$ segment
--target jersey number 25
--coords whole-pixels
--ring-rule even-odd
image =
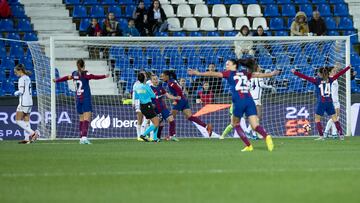
[[[238,82],[236,82],[235,90],[240,91],[243,93],[247,93],[249,89],[248,84],[247,85],[248,81],[248,80],[247,76],[243,75],[235,75],[233,78],[233,79]]]

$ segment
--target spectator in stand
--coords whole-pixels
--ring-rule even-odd
[[[309,29],[310,33],[311,33],[315,36],[321,36],[326,35],[327,29],[325,22],[320,16],[320,12],[318,11],[314,11],[313,13],[313,17],[309,22]]]
[[[265,34],[263,27],[260,25],[257,27],[257,31],[252,35],[255,36],[268,36],[266,32]]]
[[[99,24],[97,19],[95,18],[93,18],[91,23],[87,29],[87,36],[102,36],[102,30]]]
[[[110,12],[108,15],[107,19],[105,20],[103,28],[104,36],[122,36],[122,32],[120,28],[120,25],[118,21],[117,22],[114,15],[115,14]]]
[[[191,94],[196,92],[199,86],[205,82],[208,82],[210,87],[209,87],[212,92],[216,94],[218,94],[222,92],[223,91],[222,84],[222,80],[221,78],[213,77],[199,77],[193,81],[192,86],[190,93]],[[214,63],[210,63],[208,66],[207,71],[212,72],[217,72],[216,67]]]
[[[128,22],[128,27],[124,29],[124,36],[130,36],[128,37],[135,36],[140,36],[140,34],[136,27],[135,28],[135,23],[133,19],[130,19]]]
[[[305,13],[301,11],[299,11],[296,15],[294,20],[291,25],[291,36],[307,36],[309,32],[309,27],[307,21],[307,17]]]
[[[0,18],[9,18],[11,15],[11,10],[9,5],[7,1],[8,0],[0,0]]]
[[[188,88],[186,86],[186,79],[184,78],[180,78],[179,83],[180,86],[184,94],[187,96],[189,95],[188,92]]]
[[[250,55],[254,55],[253,44],[253,42],[251,41],[247,41],[241,40],[239,41],[235,41],[234,43],[235,49],[235,53],[238,59],[243,58],[241,57],[245,54]],[[251,36],[250,33],[249,27],[245,25],[243,25],[240,30],[240,32],[235,36],[238,37],[242,37]]]
[[[139,32],[140,32],[141,36],[147,36],[148,31],[147,31],[146,27],[147,15],[147,9],[146,9],[143,1],[139,1],[139,5],[135,9],[132,16],[135,21],[135,26]]]
[[[202,88],[202,90],[198,92],[198,99],[196,101],[197,103],[201,103],[205,105],[208,104],[210,104],[214,102],[214,94],[210,89],[210,87],[209,82],[204,82]]]
[[[162,32],[166,31],[168,26],[167,19],[166,15],[160,4],[159,0],[154,0],[152,5],[150,7],[147,14],[147,20],[149,32],[149,33],[152,37],[156,32]]]

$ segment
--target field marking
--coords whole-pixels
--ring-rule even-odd
[[[146,171],[135,171],[101,172],[90,172],[68,173],[59,172],[49,173],[0,173],[0,177],[5,178],[30,177],[57,177],[80,176],[116,176],[139,175],[166,175],[197,174],[214,174],[243,173],[265,173],[265,172],[269,173],[300,172],[343,172],[356,171],[360,171],[360,168],[326,168],[328,169],[320,168],[310,168],[301,170],[291,169],[251,169],[250,171],[234,170],[214,169],[199,171],[184,170],[164,171],[152,171],[154,172]]]

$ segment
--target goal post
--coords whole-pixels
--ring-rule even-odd
[[[38,104],[39,112],[50,115],[51,122],[40,122],[39,128],[47,139],[66,138],[78,138],[78,116],[76,112],[73,88],[71,82],[64,84],[50,82],[56,77],[62,76],[76,70],[76,59],[83,58],[89,73],[99,73],[99,67],[105,67],[103,74],[108,73],[112,75],[114,86],[114,92],[107,94],[105,90],[96,90],[102,86],[108,90],[109,81],[99,81],[90,85],[92,92],[93,113],[89,133],[89,138],[136,138],[136,115],[131,105],[127,105],[124,101],[131,95],[132,84],[136,79],[136,73],[141,70],[152,72],[158,76],[165,70],[172,70],[176,72],[179,80],[184,77],[187,88],[187,96],[192,112],[206,123],[213,123],[216,134],[220,134],[230,121],[229,112],[229,104],[231,104],[231,95],[226,81],[188,76],[185,69],[194,68],[203,71],[207,69],[209,64],[214,64],[218,71],[224,70],[226,60],[233,58],[246,57],[254,57],[264,72],[281,68],[282,72],[279,76],[265,80],[266,84],[275,87],[276,93],[267,89],[262,89],[262,116],[261,123],[267,131],[275,136],[308,136],[317,135],[314,124],[315,98],[313,85],[293,76],[289,73],[291,69],[295,68],[307,75],[315,76],[317,68],[324,66],[337,66],[343,68],[350,64],[350,38],[344,36],[270,37],[91,37],[50,37],[50,43],[42,44],[35,42],[28,43],[34,61],[39,99]],[[350,109],[351,105],[350,70],[345,77],[338,78],[341,109],[340,121],[347,135],[351,135]],[[177,137],[200,137],[204,136],[193,123],[186,120],[180,111],[175,119],[177,126]],[[212,86],[209,91],[213,93],[213,99],[209,102],[199,96],[205,82]],[[313,131],[308,134],[302,129],[302,125],[307,122],[311,123]],[[165,99],[168,108],[172,109],[172,100]],[[324,128],[329,117],[324,116],[323,123]],[[167,136],[167,126],[166,121],[163,136]]]

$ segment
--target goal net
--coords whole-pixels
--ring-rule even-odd
[[[261,106],[261,118],[260,122],[269,133],[275,136],[309,136],[317,134],[314,121],[316,98],[314,85],[293,75],[290,70],[294,68],[303,73],[310,76],[316,76],[318,67],[337,67],[342,70],[349,62],[349,45],[346,37],[249,37],[237,38],[233,37],[183,38],[170,37],[162,38],[119,38],[57,37],[50,41],[50,46],[36,43],[28,43],[34,62],[36,77],[38,100],[38,110],[46,117],[39,125],[39,129],[44,136],[50,138],[79,138],[79,116],[76,111],[73,81],[55,84],[50,81],[60,76],[71,75],[72,71],[76,71],[76,59],[84,58],[86,69],[93,74],[112,74],[108,80],[90,81],[92,96],[92,116],[89,132],[89,138],[136,138],[136,115],[131,103],[132,87],[139,71],[146,71],[159,77],[164,70],[171,70],[176,73],[178,82],[182,87],[188,101],[193,114],[205,122],[212,124],[216,136],[221,133],[230,122],[229,110],[231,103],[231,92],[226,80],[222,79],[188,76],[186,70],[190,68],[202,71],[210,70],[223,71],[227,60],[231,59],[252,57],[258,62],[263,72],[271,71],[277,69],[281,71],[281,75],[268,79],[263,79],[266,86],[262,89]],[[340,122],[347,135],[350,135],[349,121],[350,113],[350,89],[349,74],[338,79],[339,84]],[[176,117],[176,133],[178,137],[207,137],[203,130],[188,120],[179,112]],[[310,123],[313,130],[307,134],[302,127],[305,123]],[[168,135],[168,124],[164,121],[163,137]],[[172,100],[165,99],[168,109],[172,110]],[[251,88],[255,89],[259,84],[252,81]],[[323,120],[324,128],[329,117],[325,116]],[[167,90],[167,85],[160,80],[160,84]]]

